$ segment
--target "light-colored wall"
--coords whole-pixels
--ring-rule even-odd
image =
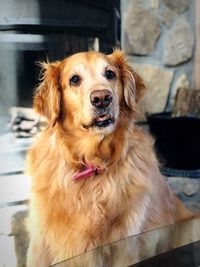
[[[129,61],[133,66],[141,75],[144,79],[147,85],[148,89],[147,93],[141,101],[140,105],[141,113],[146,111],[152,113],[159,112],[172,109],[173,101],[177,88],[181,86],[192,88],[193,77],[194,59],[195,33],[195,0],[121,0],[122,30],[122,47],[128,55]]]

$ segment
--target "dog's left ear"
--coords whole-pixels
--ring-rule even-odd
[[[127,59],[124,54],[123,51],[117,49],[111,54],[107,56],[118,66],[120,72],[123,85],[124,89],[124,98],[127,105],[132,111],[136,111],[136,104],[143,94],[146,88],[141,77],[138,75],[128,63]]]

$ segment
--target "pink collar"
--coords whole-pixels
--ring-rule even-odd
[[[72,177],[73,180],[78,180],[86,178],[88,178],[94,175],[98,175],[102,173],[102,172],[106,169],[102,167],[102,168],[92,165],[86,165],[85,168],[86,166],[85,170],[79,172],[74,174]]]

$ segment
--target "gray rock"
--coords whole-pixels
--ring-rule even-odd
[[[6,235],[10,236],[14,234],[12,225],[11,224],[12,218],[16,216],[16,214],[23,212],[26,213],[27,211],[27,205],[20,205],[16,206],[7,206],[3,208],[0,208],[0,219],[1,217],[0,224],[0,235]]]
[[[160,0],[151,0],[150,3],[151,8],[157,11],[159,10]]]
[[[5,207],[0,209],[0,249],[0,266],[4,266],[9,267],[13,266],[18,267],[26,267],[26,254],[29,241],[28,233],[27,231],[26,222],[28,214],[28,205],[19,205],[17,206],[11,206]]]
[[[160,19],[163,24],[167,27],[169,28],[171,25],[175,14],[172,9],[171,11],[169,8],[166,8],[162,11],[161,12]]]
[[[29,237],[26,225],[26,222],[28,214],[28,210],[23,210],[25,211],[20,211],[13,216],[12,219],[11,223],[12,227],[12,232],[14,236],[15,248],[16,255],[17,261],[17,267],[26,267],[26,257],[29,241]]]
[[[164,51],[164,64],[168,66],[174,66],[184,62],[188,60],[192,57],[194,44],[194,34],[190,25],[186,20],[185,18],[180,18],[169,31],[166,37],[166,38],[163,51]]]
[[[176,177],[167,177],[166,180],[168,184],[171,188],[173,192],[177,195],[187,208],[193,212],[198,213],[200,212],[200,179],[196,178]]]
[[[166,103],[168,96],[170,88],[170,85],[173,78],[173,71],[162,68],[163,67],[147,64],[132,64],[132,65],[136,72],[138,72],[143,79],[146,85],[147,89],[146,93],[143,96],[140,100],[138,104],[138,120],[145,120],[146,118],[146,113],[153,113],[162,112],[165,108]]]
[[[187,196],[192,196],[198,193],[199,193],[200,185],[200,181],[198,180],[191,179],[186,183],[184,184],[183,189],[183,193]]]
[[[190,202],[185,204],[187,208],[191,211],[195,213],[200,213],[200,203],[194,202]]]
[[[125,32],[126,40],[125,45],[126,49],[129,54],[144,55],[149,55],[154,49],[156,42],[160,35],[160,24],[159,19],[152,15],[151,15],[150,11],[144,9],[139,0],[130,1],[128,8],[127,14],[125,16]]]
[[[188,78],[186,73],[182,73],[177,79],[175,82],[174,87],[171,91],[170,102],[170,106],[173,107],[175,99],[175,97],[179,88],[184,88],[189,89],[190,86]]]
[[[169,8],[172,10],[176,11],[177,13],[181,13],[185,11],[189,6],[190,1],[188,0],[163,0],[164,4]]]
[[[188,178],[178,177],[168,177],[167,180],[168,185],[170,186],[172,190],[175,194],[180,195],[182,193],[184,184],[185,182]]]

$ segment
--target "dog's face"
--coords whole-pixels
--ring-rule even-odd
[[[119,72],[113,61],[103,54],[95,53],[86,53],[84,54],[75,54],[70,58],[66,59],[60,79],[61,79],[61,86],[63,90],[63,97],[67,113],[71,114],[71,120],[73,125],[77,128],[81,127],[90,132],[103,132],[108,133],[114,129],[119,113],[119,103],[122,96],[122,88],[119,75]]]
[[[37,111],[48,118],[52,126],[59,120],[63,120],[63,125],[68,128],[84,131],[94,134],[108,134],[113,131],[119,120],[120,113],[122,109],[126,109],[130,112],[134,112],[136,108],[136,103],[144,88],[141,78],[138,76],[128,64],[121,51],[116,51],[109,56],[96,52],[88,52],[76,54],[67,58],[62,61],[49,64],[43,64],[44,72],[43,80],[38,89],[34,102],[35,107]]]

